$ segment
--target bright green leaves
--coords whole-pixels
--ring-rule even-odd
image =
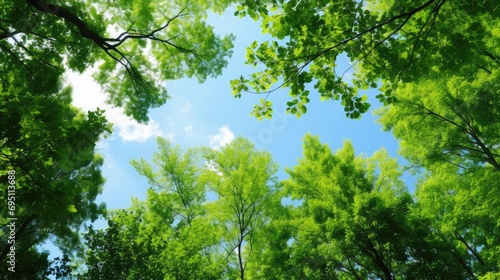
[[[286,279],[316,278],[321,279],[332,278],[349,279],[354,275],[387,279],[406,279],[423,275],[463,277],[464,272],[459,270],[459,262],[453,261],[453,256],[442,251],[435,253],[432,248],[449,246],[445,243],[436,241],[426,219],[420,215],[401,178],[401,170],[395,159],[390,158],[384,150],[378,152],[369,158],[355,156],[352,144],[347,141],[342,148],[333,154],[327,145],[320,143],[318,138],[308,135],[304,139],[303,157],[295,168],[286,170],[291,179],[284,181],[286,195],[300,203],[291,212],[291,217],[283,221],[282,228],[293,228],[289,245],[290,250],[288,262],[296,270]],[[286,267],[277,275],[287,275]],[[447,272],[442,274],[443,266]],[[416,260],[420,265],[413,265]],[[427,244],[432,240],[433,245]],[[440,263],[434,266],[433,262]]]
[[[250,79],[241,79],[237,87],[232,85],[233,93],[239,97],[243,91],[271,93],[278,88],[283,87],[291,88],[289,93],[292,98],[287,104],[287,112],[299,116],[307,112],[306,105],[309,101],[309,91],[305,86],[315,81],[315,87],[324,99],[338,99],[342,96],[343,103],[348,117],[357,118],[368,109],[369,105],[356,97],[355,89],[337,78],[334,68],[338,52],[332,51],[332,48],[324,50],[330,44],[331,40],[335,38],[327,28],[326,22],[332,22],[329,13],[319,13],[316,11],[333,9],[330,4],[309,1],[308,3],[291,1],[281,5],[279,9],[271,5],[273,11],[262,16],[262,25],[263,31],[280,40],[287,38],[286,42],[264,42],[259,45],[255,41],[247,50],[247,64],[254,65],[262,64],[267,68],[253,74]],[[262,77],[272,77],[272,83],[262,81]],[[252,6],[258,4],[245,3],[245,7],[252,11]],[[240,83],[246,83],[251,90],[244,88]],[[339,39],[342,34],[336,35]]]
[[[352,143],[346,141],[341,149],[334,152],[317,137],[306,135],[304,139],[303,156],[295,167],[286,169],[289,178],[279,183],[276,177],[277,167],[267,152],[256,150],[251,142],[241,137],[218,149],[204,148],[184,151],[161,138],[157,140],[159,150],[153,155],[154,167],[143,160],[131,163],[152,185],[145,202],[135,201],[130,209],[117,211],[108,217],[110,228],[98,232],[89,230],[86,263],[89,270],[86,278],[102,278],[109,274],[96,274],[100,267],[113,267],[127,260],[121,257],[135,254],[128,260],[134,263],[129,270],[123,270],[123,277],[134,277],[145,270],[149,278],[186,279],[185,275],[202,279],[349,279],[355,277],[390,279],[467,279],[471,277],[490,275],[498,265],[496,250],[500,244],[494,233],[499,221],[497,211],[489,211],[498,208],[499,172],[488,166],[477,166],[460,175],[454,165],[433,165],[432,172],[421,178],[415,198],[409,193],[402,178],[403,170],[385,150],[376,151],[371,157],[356,156]],[[108,246],[98,246],[103,240],[112,240]],[[285,199],[294,201],[286,206],[281,203]]]
[[[264,3],[246,0],[238,9],[238,16],[249,15],[253,18],[261,18],[261,30],[280,41],[270,44],[266,42],[252,43],[247,50],[247,65],[263,65],[264,69],[257,72],[241,82],[247,85],[248,89],[239,84],[232,89],[239,98],[242,91],[271,93],[279,88],[289,88],[292,103],[296,94],[300,95],[311,82],[322,100],[334,99],[341,101],[349,118],[358,118],[369,109],[369,103],[358,98],[358,91],[377,87],[381,84],[384,88],[377,98],[385,105],[393,104],[398,100],[392,95],[398,82],[409,82],[445,72],[466,72],[471,73],[480,69],[491,72],[495,68],[494,61],[497,56],[498,43],[494,42],[496,15],[491,10],[474,8],[463,3],[455,6],[446,1],[433,0],[424,2],[405,1],[396,3],[392,1],[370,1],[366,2],[350,1],[272,1]],[[342,54],[346,54],[351,61],[354,79],[350,80],[337,69]],[[259,80],[264,76],[271,76],[276,82],[262,86]],[[462,21],[458,24],[451,19],[459,15],[470,20]],[[499,5],[487,0],[484,5],[493,8]],[[305,73],[313,79],[300,79],[300,75]],[[295,114],[301,110],[289,108],[289,113]]]
[[[438,60],[448,57],[452,53],[460,53],[461,61],[450,61],[442,62],[445,67],[433,65],[426,75],[410,80],[402,80],[395,84],[386,84],[382,87],[383,93],[376,97],[385,103],[391,102],[390,98],[397,98],[397,102],[379,111],[380,122],[386,130],[390,130],[400,142],[401,154],[407,158],[411,164],[425,171],[417,187],[416,196],[418,200],[420,213],[430,221],[435,235],[439,237],[459,261],[467,277],[474,278],[490,274],[498,268],[500,260],[494,256],[499,247],[499,240],[495,236],[492,229],[498,227],[500,219],[497,214],[500,201],[498,200],[500,161],[498,136],[500,117],[499,105],[494,101],[500,97],[498,88],[499,82],[498,62],[488,54],[498,54],[500,48],[491,44],[489,38],[483,38],[489,31],[485,31],[492,22],[479,20],[472,23],[458,24],[449,35],[442,38],[444,47],[430,56]],[[469,34],[458,31],[472,28],[476,31]],[[490,49],[477,42],[478,38],[484,42],[488,42]],[[465,11],[456,10],[466,18]],[[485,13],[479,18],[489,18]],[[476,56],[482,52],[485,56]],[[475,49],[478,53],[470,52]]]
[[[250,80],[245,79],[243,76],[240,76],[240,78],[235,80],[231,80],[230,83],[231,88],[233,89],[232,93],[235,98],[241,98],[241,92],[244,91],[248,91],[249,87],[245,84]]]
[[[286,112],[289,113],[294,114],[298,117],[299,117],[303,114],[307,113],[307,108],[305,104],[309,103],[310,99],[307,96],[309,95],[309,91],[305,91],[301,96],[299,102],[299,99],[295,99],[286,103],[287,107]]]
[[[376,98],[385,106],[387,106],[391,104],[396,103],[397,99],[393,94],[392,90],[389,89],[380,94],[376,95]]]
[[[203,148],[183,151],[179,146],[173,146],[165,139],[157,138],[158,150],[153,156],[154,167],[144,160],[132,161],[133,166],[151,185],[145,203],[134,200],[131,208],[112,212],[108,217],[109,228],[97,231],[90,229],[86,235],[87,247],[84,264],[89,268],[79,278],[86,279],[102,279],[114,277],[113,271],[125,263],[131,265],[119,271],[122,278],[135,278],[146,273],[148,279],[231,279],[244,278],[246,265],[252,262],[258,264],[258,259],[253,258],[253,252],[263,250],[266,238],[263,234],[270,232],[268,227],[273,217],[277,217],[282,209],[280,204],[279,185],[275,176],[277,167],[268,153],[255,150],[252,144],[246,139],[238,138],[220,149]],[[209,194],[216,197],[207,203],[204,197]]]
[[[500,219],[496,213],[500,206],[499,197],[500,183],[500,173],[490,168],[471,168],[461,174],[455,166],[442,164],[438,169],[435,165],[419,185],[417,191],[417,197],[425,214],[433,221],[433,227],[437,229],[442,236],[452,242],[458,256],[468,262],[470,270],[479,276],[496,270],[500,263],[497,252],[500,245],[500,241],[494,233],[500,222]]]
[[[66,209],[68,212],[72,213],[76,213],[77,211],[76,207],[74,206],[76,205],[71,204],[67,206]]]
[[[151,185],[145,203],[134,200],[131,208],[114,212],[108,216],[109,228],[96,232],[91,230],[86,236],[88,249],[85,259],[85,264],[89,269],[80,278],[85,279],[102,279],[115,277],[113,271],[126,263],[131,263],[127,270],[119,269],[123,278],[174,279],[220,279],[224,273],[225,262],[214,247],[218,241],[218,231],[206,216],[205,198],[206,192],[204,183],[199,180],[202,164],[198,150],[183,150],[178,146],[173,146],[165,139],[157,138],[158,150],[153,156],[154,167],[144,160],[132,161],[133,166]],[[109,238],[111,243],[107,246],[98,245]],[[103,265],[107,269],[100,269]]]
[[[175,218],[180,220],[184,223],[190,224],[194,218],[202,213],[201,205],[205,199],[204,186],[197,182],[197,177],[199,160],[199,156],[195,150],[182,151],[179,146],[173,146],[166,140],[158,137],[157,142],[159,151],[153,155],[153,161],[156,167],[156,170],[148,163],[144,160],[136,161],[131,161],[132,166],[138,171],[140,175],[146,177],[150,185],[161,193],[163,202],[159,202],[160,207],[168,208],[175,213]],[[156,194],[153,191],[150,195],[150,201],[155,201]]]
[[[239,1],[237,2],[242,2],[242,5],[240,5],[236,6],[237,11],[233,14],[236,16],[243,17],[248,16],[255,20],[259,20],[259,17],[263,17],[267,15],[268,11],[267,2],[263,1],[251,1],[244,0],[246,1]]]
[[[500,163],[497,132],[500,128],[498,124],[500,113],[498,105],[493,102],[498,98],[499,71],[495,71],[490,74],[479,73],[474,77],[449,76],[432,80],[431,79],[416,83],[401,84],[395,93],[395,97],[399,99],[398,103],[381,112],[381,122],[387,130],[392,130],[396,138],[401,139],[402,154],[411,160],[429,167],[435,162],[450,162],[463,166],[488,164],[500,171]]]
[[[255,105],[254,109],[251,114],[252,115],[260,120],[262,120],[263,117],[270,119],[272,116],[272,111],[273,113],[272,106],[272,102],[268,100],[264,99],[261,99],[260,101],[260,105]]]
[[[257,151],[251,142],[239,137],[219,150],[205,150],[205,157],[213,168],[207,169],[202,174],[203,181],[216,195],[218,200],[211,202],[208,206],[215,223],[224,230],[222,237],[225,252],[229,256],[237,257],[234,264],[238,269],[241,279],[245,279],[245,270],[253,252],[264,250],[263,244],[259,242],[263,237],[264,230],[270,222],[273,215],[277,215],[276,210],[280,209],[279,185],[275,176],[277,165],[271,160],[271,156],[267,152]]]
[[[53,163],[52,158],[50,158],[44,162],[45,167],[46,166],[50,166],[54,164]],[[26,137],[24,138],[29,138],[27,137]]]

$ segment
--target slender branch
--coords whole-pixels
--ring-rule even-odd
[[[14,57],[15,61],[16,61],[22,65],[30,74],[35,75],[30,67],[23,62],[25,61],[22,60],[9,48],[0,43],[0,49],[4,50],[5,52],[9,54],[13,57]]]
[[[500,62],[498,58],[490,52],[484,49],[483,50],[483,54],[488,57],[490,58],[498,64],[500,64]]]
[[[189,14],[183,12],[189,7],[186,6],[172,18],[168,18],[166,23],[159,27],[147,33],[131,33],[134,22],[129,26],[127,30],[115,38],[108,38],[100,35],[89,28],[88,24],[77,15],[69,10],[61,6],[48,3],[42,0],[25,0],[29,5],[30,9],[55,16],[63,19],[77,28],[81,36],[92,41],[112,59],[125,68],[125,70],[132,83],[135,93],[140,94],[141,87],[156,88],[145,79],[128,58],[124,51],[118,48],[128,40],[147,40],[159,42],[168,50],[171,47],[185,53],[188,53],[200,60],[199,55],[192,49],[177,45],[172,42],[172,38],[163,39],[157,36],[158,32],[167,29],[171,22],[181,17]]]
[[[496,160],[495,156],[487,146],[476,133],[474,129],[470,124],[469,121],[460,114],[456,112],[455,113],[467,126],[462,125],[440,114],[433,111],[422,104],[409,103],[425,110],[424,114],[427,115],[433,116],[449,124],[458,128],[463,133],[471,137],[474,141],[469,141],[471,144],[478,145],[480,149],[462,146],[462,148],[467,150],[484,154],[486,156],[485,160],[490,164],[498,171],[500,171],[500,163]],[[457,145],[458,148],[461,145]]]
[[[468,243],[458,231],[455,231],[454,233],[458,240],[466,246],[467,248],[479,262],[480,263],[484,266],[486,266],[485,262],[483,260],[477,251],[468,244]]]
[[[416,50],[416,48],[421,37],[421,34],[424,30],[428,23],[432,17],[432,21],[431,25],[426,33],[425,37],[422,42],[422,49],[425,49],[425,43],[426,43],[431,30],[434,28],[432,28],[435,24],[435,22],[440,9],[444,3],[446,1],[442,1],[438,2],[432,11],[427,18],[423,26],[419,31],[417,34],[417,36],[414,46],[413,44],[412,52],[410,57],[410,61],[407,68],[409,68],[413,62]]]
[[[34,220],[36,216],[33,214],[27,218],[19,228],[16,233],[16,236],[21,236],[21,235],[28,225]],[[4,248],[1,255],[0,259],[4,260],[3,259],[7,256],[7,254],[11,248],[14,244],[7,244]]]
[[[40,11],[46,13],[54,15],[58,17],[62,18],[71,23],[79,29],[81,35],[86,38],[90,39],[98,45],[102,47],[109,46],[102,37],[93,31],[88,28],[87,24],[83,21],[76,15],[72,12],[60,6],[52,4],[39,0],[27,0],[28,4]]]
[[[16,45],[17,45],[21,48],[27,53],[33,57],[36,57],[46,65],[55,69],[61,72],[63,72],[63,70],[57,66],[52,64],[44,59],[35,55],[35,54],[20,42],[15,37],[11,38],[15,41]]]
[[[491,164],[497,171],[500,171],[500,163],[498,162],[497,161],[494,156],[490,150],[482,141],[476,134],[473,130],[470,134],[473,139],[474,139],[476,144],[479,145],[483,152],[487,157],[487,162]]]

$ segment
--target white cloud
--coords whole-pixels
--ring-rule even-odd
[[[176,140],[174,139],[176,135],[174,133],[170,133],[165,136],[164,137],[170,141],[174,142]]]
[[[235,138],[234,133],[230,130],[229,126],[226,125],[218,129],[219,133],[214,135],[208,136],[208,137],[211,147],[215,148],[219,148],[230,143]]]
[[[130,119],[127,120],[123,121],[114,124],[119,127],[119,134],[123,141],[127,142],[128,141],[132,141],[143,142],[152,137],[162,136],[162,133],[159,124],[151,119],[147,125],[142,124],[138,124],[138,123]]]
[[[73,105],[80,108],[85,112],[99,108],[105,110],[105,117],[113,124],[113,128],[118,134],[124,142],[131,141],[142,142],[152,137],[162,136],[162,132],[158,123],[151,119],[148,124],[141,124],[124,114],[124,110],[121,108],[115,108],[105,102],[106,98],[99,85],[92,79],[91,74],[95,69],[90,69],[82,74],[71,72],[67,74],[68,83],[73,86]]]
[[[186,112],[184,113],[190,112],[191,108],[191,106],[190,102],[187,102],[183,108],[182,107],[182,112]]]
[[[186,134],[191,134],[193,131],[193,127],[191,125],[187,125],[189,126],[184,127],[184,130]]]

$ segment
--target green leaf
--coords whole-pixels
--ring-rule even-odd
[[[71,213],[76,213],[77,211],[77,210],[75,206],[76,205],[71,204],[67,206],[66,210]]]
[[[53,164],[53,160],[51,156],[50,158],[47,158],[49,159],[45,161],[44,164],[46,166],[52,166]]]

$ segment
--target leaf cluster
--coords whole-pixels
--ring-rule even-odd
[[[498,66],[498,40],[491,39],[496,37],[499,7],[497,1],[486,1],[472,4],[467,1],[445,1],[441,0],[415,1],[357,1],[346,0],[325,1],[243,1],[237,8],[236,16],[248,16],[260,21],[262,32],[270,35],[276,40],[269,42],[253,42],[247,49],[246,64],[256,66],[263,66],[263,70],[256,71],[249,76],[231,81],[234,96],[240,98],[243,91],[268,95],[281,88],[289,89],[290,100],[286,103],[288,112],[300,116],[309,102],[311,92],[316,92],[322,100],[337,100],[341,102],[348,117],[356,119],[369,110],[370,104],[360,91],[378,87],[382,92],[375,97],[385,105],[395,103],[398,99],[393,93],[401,83],[417,81],[443,72],[470,73],[479,69],[490,72]],[[256,105],[252,115],[270,117],[269,104]],[[348,69],[338,69],[345,55],[351,61]]]
[[[76,250],[79,241],[78,229],[86,220],[94,220],[105,213],[105,205],[95,204],[95,199],[101,191],[104,181],[100,169],[104,159],[95,152],[96,142],[111,129],[101,110],[92,111],[85,114],[71,105],[71,89],[58,87],[45,94],[34,92],[24,86],[24,79],[14,72],[7,79],[0,79],[0,124],[2,128],[0,134],[1,144],[0,162],[1,167],[0,176],[4,182],[8,182],[9,172],[15,172],[13,183],[15,187],[15,210],[13,214],[16,219],[16,264],[20,271],[26,270],[26,277],[37,279],[42,276],[49,265],[47,258],[49,253],[37,251],[36,246],[50,239],[66,253]],[[2,227],[0,234],[2,260],[7,259],[6,255],[12,244],[8,243],[9,231],[5,226],[9,223],[8,206],[5,202],[0,208],[0,212],[5,213],[0,220]],[[3,184],[1,196],[3,201],[7,201],[7,185]],[[6,270],[7,263],[3,260],[2,269]],[[38,264],[34,265],[33,259],[37,260]]]

